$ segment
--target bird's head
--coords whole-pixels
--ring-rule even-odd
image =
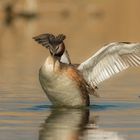
[[[63,54],[65,50],[65,47],[64,42],[63,42],[66,37],[65,35],[61,34],[57,35],[59,36],[55,36],[51,34],[46,33],[48,34],[42,34],[38,36],[32,38],[40,44],[49,49],[50,53],[52,56],[57,58],[60,59]]]

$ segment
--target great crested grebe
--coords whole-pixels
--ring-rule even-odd
[[[106,45],[102,48],[96,53],[84,62],[78,65],[71,64],[69,56],[64,44],[65,35],[61,34],[57,36],[51,34],[45,33],[47,34],[42,34],[33,38],[40,44],[49,49],[50,54],[47,58],[45,62],[40,69],[39,74],[39,79],[42,87],[45,92],[52,103],[56,106],[66,106],[71,107],[88,106],[90,103],[89,94],[93,95],[98,96],[97,92],[95,91],[99,83],[124,70],[132,66],[140,66],[140,44],[138,43],[120,42],[116,42]]]

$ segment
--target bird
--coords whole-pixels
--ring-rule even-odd
[[[33,37],[34,40],[49,50],[49,55],[45,61],[45,62],[41,67],[39,71],[39,80],[42,87],[47,96],[54,106],[60,107],[84,107],[90,105],[90,100],[89,95],[93,95],[99,98],[99,95],[97,91],[98,87],[97,86],[102,82],[110,78],[114,75],[130,67],[140,66],[140,43],[122,42],[115,42],[105,45],[89,58],[80,64],[74,64],[72,63],[68,52],[65,46],[64,41],[66,37],[64,34],[54,35],[49,33],[46,33]]]

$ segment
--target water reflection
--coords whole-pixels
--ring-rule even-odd
[[[97,123],[98,123],[99,117],[95,115],[94,116],[94,112],[90,112],[89,109],[54,109],[50,112],[52,113],[46,119],[44,123],[42,124],[41,129],[39,133],[39,140],[81,140],[104,140],[124,140],[124,138],[116,132],[107,131],[100,129]]]
[[[40,132],[40,135],[39,140],[44,140],[51,139],[58,140],[56,139],[63,140],[71,140],[69,139],[77,140],[82,133],[84,129],[84,125],[85,127],[88,122],[89,116],[89,110],[71,109],[55,109],[54,111],[53,109],[50,115],[45,121],[45,122],[42,126],[42,128]]]

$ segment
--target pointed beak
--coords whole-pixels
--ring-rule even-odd
[[[50,53],[54,56],[56,52],[55,46],[50,45],[49,47]]]
[[[55,46],[50,45],[49,48],[49,50],[51,54],[53,57],[53,72],[55,69],[55,64],[57,59],[55,57],[56,51]]]

